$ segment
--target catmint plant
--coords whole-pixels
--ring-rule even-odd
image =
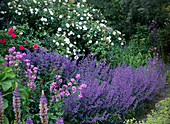
[[[3,103],[2,92],[0,92],[0,124],[4,124],[4,110]]]

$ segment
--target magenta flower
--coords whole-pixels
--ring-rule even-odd
[[[62,79],[59,79],[59,82],[62,83]]]
[[[57,97],[60,98],[62,96],[59,94],[57,94]]]
[[[63,88],[68,88],[68,86],[67,85],[63,85]]]
[[[76,80],[73,78],[71,78],[71,82],[74,82]]]
[[[82,94],[79,94],[78,97],[81,98],[82,98]]]
[[[37,78],[36,77],[35,75],[32,75],[32,78],[33,80]]]
[[[85,84],[81,84],[82,89],[83,88],[86,88],[88,86]]]
[[[78,80],[80,78],[80,74],[77,74],[76,77]]]
[[[14,31],[14,29],[10,28],[8,29],[8,33],[13,33]]]
[[[56,79],[60,79],[61,76],[60,75],[56,75]]]
[[[73,91],[77,89],[76,88],[75,86],[72,86],[72,89]]]
[[[51,102],[55,101],[54,100],[54,95],[52,95],[51,98],[52,98]]]
[[[72,86],[72,83],[70,82],[69,81],[68,86]]]
[[[64,96],[65,91],[64,93],[64,91],[60,93],[62,97],[63,96]]]
[[[26,63],[27,67],[31,66],[30,65],[30,63]]]

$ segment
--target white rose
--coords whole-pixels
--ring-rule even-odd
[[[62,18],[62,15],[60,15],[59,18]]]
[[[114,43],[111,43],[111,45],[114,45]]]
[[[59,27],[58,30],[59,31],[63,30]]]
[[[122,40],[121,36],[120,38],[119,36],[118,40]]]
[[[59,44],[60,43],[56,42],[56,45],[59,46]]]
[[[124,45],[123,41],[121,44],[122,45]]]
[[[64,43],[61,43],[62,46],[64,46]]]

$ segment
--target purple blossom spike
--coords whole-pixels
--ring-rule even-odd
[[[4,124],[4,109],[3,104],[2,93],[0,91],[0,124]]]
[[[29,116],[26,121],[26,124],[33,124],[33,122],[31,118]]]
[[[61,117],[57,117],[56,122],[56,124],[64,124],[64,119]]]
[[[16,86],[16,87],[13,93],[13,109],[14,107],[15,116],[16,124],[20,124],[21,123],[20,118],[21,120],[21,114],[20,105],[21,107],[20,99],[20,95],[17,83]]]
[[[47,115],[47,100],[44,94],[44,92],[42,89],[42,94],[40,100],[39,108],[40,110],[39,114],[41,119],[41,123],[44,124],[48,124]]]

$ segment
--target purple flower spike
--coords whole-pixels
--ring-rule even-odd
[[[31,118],[29,116],[26,121],[26,124],[33,124],[33,122]]]
[[[17,83],[16,86],[16,87],[13,93],[13,105],[15,114],[15,118],[16,124],[20,124],[21,123],[20,118],[21,120],[21,114],[20,105],[21,107],[20,99],[20,95]]]
[[[57,117],[56,122],[56,124],[64,124],[64,119],[61,117]]]
[[[46,124],[48,124],[47,115],[47,100],[44,94],[44,92],[42,89],[42,94],[40,99],[39,110],[40,108],[39,114],[41,119],[41,123]]]
[[[2,93],[0,91],[0,124],[4,124],[4,109],[3,104]]]

